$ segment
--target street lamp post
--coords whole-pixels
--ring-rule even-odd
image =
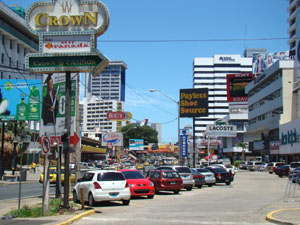
[[[167,95],[161,91],[156,89],[151,89],[148,91],[153,92],[158,92],[171,100],[177,104],[178,110],[178,119],[177,117],[178,123],[178,159],[180,166],[182,163],[180,148],[181,146],[180,139],[180,101],[177,101],[171,97]]]

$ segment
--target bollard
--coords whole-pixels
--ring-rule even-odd
[[[83,194],[83,190],[81,187],[80,192],[80,197],[82,209],[84,209],[84,201]]]

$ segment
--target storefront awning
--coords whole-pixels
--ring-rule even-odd
[[[106,148],[102,148],[96,147],[85,145],[81,145],[82,154],[83,153],[87,153],[102,154],[106,154]]]

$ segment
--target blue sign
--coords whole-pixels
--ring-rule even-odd
[[[182,157],[187,157],[188,155],[188,136],[186,135],[180,135],[181,138],[180,139],[181,143],[180,148],[180,152]]]

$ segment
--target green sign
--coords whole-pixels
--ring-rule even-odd
[[[26,55],[26,66],[31,72],[42,73],[40,72],[46,73],[65,72],[69,71],[70,72],[93,72],[95,76],[109,64],[109,60],[98,51],[91,53],[72,54],[68,55],[62,55],[58,56],[53,54],[31,53]]]

